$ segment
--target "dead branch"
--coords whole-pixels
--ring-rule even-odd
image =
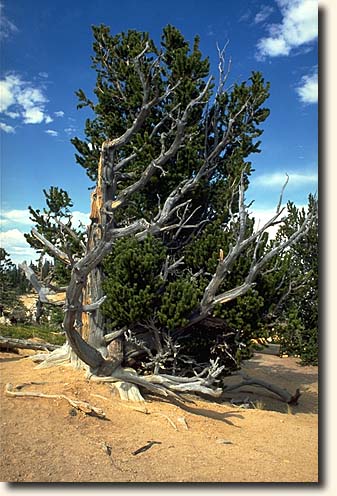
[[[160,396],[170,397],[182,401],[181,393],[199,393],[214,397],[220,397],[222,392],[221,388],[214,387],[214,382],[216,382],[216,377],[222,370],[222,368],[217,368],[217,372],[213,371],[205,378],[199,377],[194,377],[190,378],[166,375],[152,374],[150,375],[138,376],[133,369],[123,369],[120,366],[113,371],[112,376],[104,376],[90,375],[90,380],[105,382],[110,382],[117,383],[121,381],[126,383],[134,384],[141,387],[150,392]]]
[[[85,251],[86,247],[82,240],[74,230],[67,225],[62,222],[59,219],[55,218],[54,217],[54,221],[59,225],[61,229],[67,232],[73,239],[79,243],[83,251]]]
[[[246,237],[248,213],[247,215],[247,208],[244,203],[243,182],[242,179],[239,188],[239,230],[235,245],[231,247],[226,257],[219,261],[215,272],[205,290],[200,306],[202,315],[207,315],[211,309],[218,304],[223,304],[247,293],[254,286],[254,281],[265,265],[274,257],[283,251],[289,246],[301,239],[307,232],[313,220],[313,215],[308,215],[302,224],[294,234],[287,240],[276,245],[258,260],[256,260],[257,252],[257,248],[262,238],[262,234],[269,228],[282,212],[279,201],[275,215],[259,229],[254,233]],[[240,286],[231,289],[217,296],[217,292],[234,263],[247,247],[254,245],[256,243],[253,259],[249,272],[244,281]],[[281,192],[280,201],[283,194],[287,180]]]
[[[33,270],[24,262],[18,265],[19,269],[20,269],[25,273],[26,277],[30,282],[37,293],[38,297],[37,305],[45,304],[50,305],[62,307],[64,306],[65,302],[64,300],[57,301],[53,301],[47,297],[55,294],[55,291],[50,289],[42,284],[42,283],[37,277]]]
[[[70,405],[80,411],[81,411],[87,415],[95,416],[102,419],[106,419],[106,415],[101,408],[95,407],[87,402],[78,400],[74,400],[62,394],[46,394],[38,392],[28,392],[16,391],[17,387],[15,387],[11,384],[7,383],[5,387],[5,392],[8,396],[19,397],[35,397],[51,399],[63,399],[67,401]]]
[[[181,265],[184,264],[184,256],[175,261],[170,265],[169,264],[170,257],[169,254],[166,258],[164,265],[164,266],[161,272],[161,276],[164,281],[166,281],[169,273],[174,272],[175,269]]]
[[[116,331],[114,331],[105,335],[104,338],[107,343],[108,343],[123,335],[127,328],[125,325],[124,327]]]
[[[162,444],[161,442],[157,441],[147,441],[149,442],[145,445],[139,448],[133,452],[132,453],[133,455],[137,455],[146,451],[152,447],[153,445],[158,444]]]
[[[32,269],[28,266],[26,262],[24,262],[18,265],[20,269],[24,272],[26,277],[29,281],[38,294],[39,298],[42,303],[49,303],[49,301],[46,294],[50,294],[50,290],[42,285],[41,283]]]
[[[51,351],[55,350],[61,347],[61,346],[45,342],[35,342],[23,339],[19,339],[15,338],[0,336],[0,348],[7,349],[15,349],[19,348],[20,349],[45,350]]]
[[[34,228],[32,228],[31,233],[49,252],[64,263],[68,265],[70,265],[70,261],[68,255],[64,252],[58,248],[56,247],[50,242]]]
[[[82,307],[83,312],[92,312],[97,310],[103,303],[106,299],[106,296],[104,295],[98,300],[97,301],[90,304],[84,305]]]
[[[207,92],[211,82],[210,78],[205,86],[205,87],[198,96],[188,104],[181,118],[179,118],[175,121],[174,125],[176,129],[175,138],[167,151],[163,145],[160,155],[154,159],[150,163],[143,172],[140,179],[120,192],[117,197],[113,202],[109,201],[104,207],[108,214],[110,209],[114,210],[124,205],[130,196],[144,187],[150,180],[158,168],[162,170],[164,166],[178,151],[185,137],[185,131],[190,113],[194,107],[202,102],[202,100]],[[106,141],[102,146],[102,150],[105,149],[109,151],[116,146],[116,140],[113,142]],[[125,138],[119,138],[122,142],[122,144],[125,144]]]

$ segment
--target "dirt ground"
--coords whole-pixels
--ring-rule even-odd
[[[318,482],[318,400],[317,367],[300,367],[296,358],[281,358],[259,353],[243,367],[249,374],[272,382],[293,392],[299,386],[302,392],[298,407],[281,403],[273,394],[252,387],[234,395],[230,399],[258,399],[257,408],[247,409],[229,403],[219,403],[196,399],[182,407],[148,397],[145,404],[126,403],[119,400],[111,385],[87,382],[83,372],[64,367],[36,370],[31,359],[10,353],[0,353],[1,456],[0,465],[0,480],[10,482]],[[4,391],[7,382],[16,385],[28,382],[40,383],[26,385],[21,391],[29,392],[36,391],[47,394],[63,394],[73,399],[84,400],[104,410],[107,419],[100,419],[74,410],[65,399],[55,399],[7,396]],[[145,446],[149,448],[137,453],[138,449]]]

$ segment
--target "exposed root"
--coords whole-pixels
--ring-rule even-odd
[[[113,385],[117,390],[120,396],[120,399],[124,401],[142,402],[146,402],[145,401],[139,390],[138,386],[129,382],[121,381],[116,381]]]
[[[157,395],[174,397],[176,399],[182,400],[177,394],[159,385],[149,383],[142,377],[137,376],[134,372],[132,373],[126,369],[118,368],[114,372],[114,376],[102,376],[90,375],[90,380],[98,382],[113,383],[119,392],[121,400],[125,400],[141,402],[145,401],[139,390],[139,386],[140,386]]]
[[[222,393],[222,389],[212,387],[210,378],[194,377],[190,378],[165,375],[158,375],[138,376],[133,369],[125,369],[118,367],[114,371],[112,376],[104,376],[90,375],[90,380],[102,382],[109,382],[114,383],[118,390],[122,400],[140,401],[144,401],[144,399],[139,391],[138,387],[141,387],[150,392],[159,395],[185,401],[180,395],[182,393],[200,393],[214,397],[220,397]]]
[[[246,386],[259,386],[264,388],[272,392],[278,396],[283,401],[289,404],[294,404],[296,405],[301,394],[299,389],[297,389],[294,395],[285,389],[257,378],[250,377],[245,374],[243,380],[239,383],[231,385],[224,386],[223,393],[224,395],[237,389]]]
[[[68,342],[67,341],[64,345],[56,349],[50,353],[39,354],[29,357],[35,362],[41,362],[35,367],[39,369],[46,368],[56,366],[63,366],[67,365],[71,366],[76,369],[81,369],[88,370],[88,366],[78,358],[78,357],[72,350]]]
[[[69,344],[65,343],[63,346],[47,354],[40,354],[30,357],[35,361],[41,362],[36,368],[44,368],[61,365],[69,365],[77,369],[81,369],[85,370],[89,379],[94,381],[112,383],[119,393],[121,400],[125,401],[140,402],[145,402],[144,398],[141,393],[139,387],[153,394],[182,401],[187,401],[186,398],[182,398],[181,394],[188,393],[197,394],[201,394],[215,398],[220,398],[233,391],[245,386],[260,386],[274,393],[283,401],[289,404],[297,404],[299,398],[301,394],[298,388],[293,396],[286,390],[276,385],[268,383],[259,379],[244,375],[242,381],[236,384],[221,387],[215,387],[223,367],[219,367],[216,361],[200,375],[192,377],[182,377],[163,374],[155,374],[138,376],[135,370],[128,368],[116,367],[110,375],[98,375],[100,371],[95,371],[91,372],[88,366],[82,361],[77,356],[72,350]]]
[[[103,410],[99,408],[94,406],[87,402],[78,400],[74,400],[62,394],[46,394],[38,392],[27,392],[17,391],[18,388],[22,388],[23,384],[15,387],[9,383],[5,385],[5,393],[10,396],[19,397],[36,397],[52,399],[63,399],[67,401],[72,407],[88,415],[96,416],[100,418],[105,419],[106,415]]]

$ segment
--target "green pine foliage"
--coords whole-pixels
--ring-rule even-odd
[[[24,313],[24,309],[19,299],[19,295],[26,293],[29,289],[30,285],[22,273],[11,260],[9,255],[4,248],[0,248],[0,315],[6,314],[6,316],[23,315]]]
[[[200,295],[199,289],[196,283],[188,278],[182,278],[171,282],[167,285],[162,296],[160,308],[158,312],[158,320],[167,330],[173,330],[185,326],[188,322],[188,318],[191,314],[193,310],[197,307]]]
[[[71,210],[73,203],[70,197],[66,191],[59,187],[51,186],[49,190],[43,190],[45,198],[46,206],[41,210],[29,206],[30,219],[34,222],[37,231],[56,247],[62,251],[72,256],[78,254],[80,251],[79,241],[69,235],[66,228],[72,229],[77,235],[79,240],[84,240],[86,236],[82,228],[74,228],[72,224],[72,214]],[[68,284],[70,276],[70,268],[56,258],[53,266],[54,278],[54,282],[60,285]],[[49,251],[31,234],[25,234],[26,241],[38,252],[42,254]],[[65,228],[61,227],[58,221],[61,221]],[[48,253],[52,256],[54,254]]]
[[[187,103],[197,97],[206,84],[206,79],[209,75],[209,59],[202,57],[199,47],[199,37],[195,38],[192,48],[175,26],[164,27],[160,46],[156,48],[148,33],[141,33],[133,30],[113,36],[106,26],[93,27],[94,43],[93,67],[98,75],[93,99],[87,97],[81,89],[77,93],[80,108],[87,107],[95,115],[86,121],[85,139],[75,138],[71,140],[77,150],[76,159],[92,180],[96,179],[101,146],[104,140],[120,136],[132,123],[140,109],[143,97],[139,76],[131,59],[143,51],[145,42],[149,43],[151,51],[142,63],[143,72],[149,71],[155,57],[160,53],[159,72],[152,82],[150,96],[162,95],[168,87],[172,88],[177,85],[176,90],[153,107],[138,133],[118,152],[120,160],[136,151],[137,157],[123,169],[124,178],[117,182],[115,194],[139,178],[145,167],[161,153],[163,132],[168,146],[174,141],[169,114],[175,119]],[[145,188],[132,196],[132,202],[117,212],[116,221],[121,222],[136,218],[141,214],[144,218],[153,218],[158,210],[158,198],[163,199],[181,181],[196,173],[205,157],[202,152],[206,138],[208,150],[214,145],[215,136],[212,127],[216,120],[216,133],[223,132],[233,115],[239,114],[230,142],[224,151],[213,175],[207,182],[202,182],[192,196],[193,206],[201,206],[193,221],[219,211],[218,205],[229,199],[230,193],[227,186],[241,174],[244,160],[252,153],[258,152],[260,143],[257,139],[261,134],[260,124],[267,118],[270,111],[262,106],[269,95],[269,86],[260,73],[254,72],[248,80],[240,84],[234,84],[233,89],[215,98],[214,105],[206,112],[205,105],[196,105],[189,118],[187,129],[191,136],[164,168],[168,171],[164,176],[159,169]],[[249,101],[245,112],[239,113],[245,100]],[[157,130],[154,125],[165,117],[164,122]],[[248,176],[252,170],[248,161],[245,165]],[[212,86],[206,96],[211,96]]]
[[[145,323],[151,318],[166,329],[171,330],[186,324],[189,315],[198,303],[198,289],[196,284],[186,279],[164,281],[163,272],[167,251],[161,240],[149,235],[144,241],[140,242],[133,238],[120,239],[114,246],[112,253],[104,260],[105,279],[103,283],[103,289],[107,298],[102,307],[104,315],[116,325],[122,326],[126,324],[130,327],[140,323]]]
[[[162,285],[160,273],[166,257],[166,250],[161,241],[150,236],[140,243],[137,239],[128,237],[117,241],[113,248],[112,252],[105,260],[103,266],[106,276],[102,286],[107,298],[102,307],[102,310],[106,317],[120,326],[127,324],[132,325],[146,320],[151,316],[159,300],[159,291]]]
[[[319,251],[318,238],[318,220],[309,229],[308,234],[297,243],[290,247],[284,259],[286,263],[286,271],[283,267],[283,276],[284,280],[281,289],[283,293],[288,290],[288,295],[280,309],[275,328],[275,332],[280,340],[283,352],[293,355],[300,355],[302,364],[318,365],[319,346],[318,313],[318,255]],[[300,224],[310,212],[317,210],[318,206],[317,200],[313,195],[309,195],[307,213],[303,208],[299,209],[290,201],[287,206],[289,214],[285,222],[278,231],[278,238],[288,238],[293,234]],[[289,288],[295,290],[289,292]]]

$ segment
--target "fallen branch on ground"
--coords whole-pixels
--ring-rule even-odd
[[[0,348],[14,349],[18,348],[25,349],[40,350],[44,350],[53,351],[61,347],[60,345],[55,345],[50,343],[44,342],[35,342],[27,340],[0,336]]]
[[[38,397],[52,399],[63,399],[67,401],[72,407],[88,415],[95,416],[102,419],[106,419],[106,415],[101,408],[95,407],[87,402],[78,400],[74,400],[62,394],[48,394],[37,392],[27,392],[17,391],[18,386],[14,387],[11,383],[7,383],[5,387],[5,393],[10,396],[19,397]]]

